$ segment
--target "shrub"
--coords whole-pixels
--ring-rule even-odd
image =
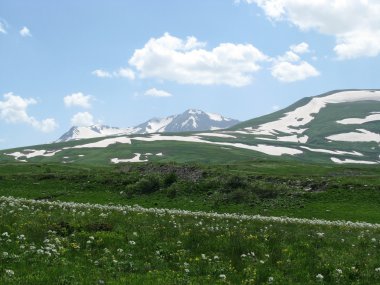
[[[160,189],[160,185],[159,180],[156,176],[152,175],[149,176],[145,177],[144,177],[134,184],[134,189],[136,193],[147,194],[153,193],[159,190]]]

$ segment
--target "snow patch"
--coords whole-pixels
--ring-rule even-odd
[[[331,156],[331,160],[335,163],[340,164],[368,164],[372,165],[374,164],[378,164],[378,162],[370,161],[357,160],[347,159],[342,160],[338,158],[332,157]]]
[[[237,138],[236,136],[228,135],[229,134],[213,133],[199,133],[195,135],[202,136],[213,137],[228,138]]]
[[[356,132],[352,132],[346,133],[337,134],[326,137],[326,139],[334,141],[359,142],[370,142],[374,141],[379,143],[380,141],[380,134],[374,133],[370,131],[363,129],[356,129]]]
[[[44,150],[39,150],[27,149],[23,151],[27,151],[25,153],[21,152],[8,153],[4,153],[5,155],[12,156],[17,160],[22,161],[18,158],[24,157],[27,159],[40,156],[49,157],[53,156],[57,153],[61,151],[61,150],[50,151]]]
[[[379,121],[380,119],[380,114],[378,113],[374,113],[376,114],[369,115],[364,118],[348,118],[341,120],[336,121],[337,123],[346,125],[355,124],[361,124],[374,121]]]
[[[80,148],[103,148],[107,147],[112,144],[119,143],[127,144],[131,144],[131,139],[126,137],[116,137],[118,138],[113,138],[101,140],[97,142],[86,144],[81,145],[77,145],[73,147],[66,147],[63,149]]]
[[[135,155],[134,157],[130,159],[125,159],[113,158],[112,157],[111,162],[115,164],[129,162],[135,163],[133,162],[146,162],[149,160],[140,160],[141,154],[139,153],[134,153]]]
[[[332,150],[320,149],[316,149],[304,146],[300,146],[300,148],[306,149],[312,152],[326,153],[328,154],[345,155],[362,156],[363,156],[363,154],[356,151],[349,152],[347,151]]]

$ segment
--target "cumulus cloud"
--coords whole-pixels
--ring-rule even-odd
[[[77,92],[66,96],[64,98],[64,103],[66,107],[70,107],[75,106],[86,108],[91,108],[91,104],[90,102],[92,98],[92,96],[90,95],[85,95],[81,92]]]
[[[271,72],[272,76],[281,81],[286,82],[292,82],[297,81],[304,80],[310,77],[318,76],[320,73],[310,64],[304,61],[295,64],[288,62],[279,62],[274,65]]]
[[[131,80],[134,80],[135,78],[135,74],[133,70],[129,68],[121,68],[118,70],[113,72],[109,72],[105,70],[99,69],[93,71],[92,74],[98,77],[103,78],[115,78],[120,77],[127,78]]]
[[[253,79],[253,74],[260,69],[259,63],[268,60],[268,57],[251,44],[243,44],[223,43],[210,50],[204,49],[206,44],[198,41],[195,37],[189,37],[182,39],[172,36],[166,32],[161,38],[152,38],[140,49],[136,49],[128,64],[136,68],[142,78],[154,78],[162,80],[169,80],[184,84],[197,84],[206,85],[221,84],[239,87],[247,85],[251,83]]]
[[[168,97],[172,96],[172,94],[168,92],[163,90],[159,90],[155,88],[150,88],[152,89],[149,89],[143,94],[147,96],[160,97]]]
[[[22,37],[31,37],[32,35],[29,29],[25,26],[19,31],[19,32]]]
[[[72,126],[89,126],[94,125],[94,118],[92,114],[88,112],[80,112],[76,114],[71,118],[71,122]]]
[[[254,3],[263,9],[268,18],[275,21],[288,21],[303,31],[314,30],[322,34],[334,36],[336,39],[336,43],[334,50],[339,59],[346,59],[375,56],[379,55],[380,51],[380,2],[377,0],[320,0],[316,1],[304,0],[241,0],[248,3]]]
[[[20,123],[24,123],[30,125],[35,128],[43,132],[50,132],[55,130],[59,126],[54,119],[50,118],[45,119],[40,121],[33,117],[27,114],[27,109],[29,106],[37,103],[36,99],[30,98],[23,98],[12,93],[7,93],[3,95],[4,99],[3,101],[0,101],[0,118],[4,120],[8,123],[14,123],[12,124]]]
[[[273,60],[273,65],[271,71],[272,76],[280,81],[285,82],[293,82],[308,79],[306,78],[313,77],[321,75],[318,70],[313,66],[306,61],[302,61],[300,56],[296,53],[303,53],[307,52],[309,47],[307,43],[300,43],[302,44],[294,45],[290,46],[290,50],[285,53],[284,55],[280,56]]]

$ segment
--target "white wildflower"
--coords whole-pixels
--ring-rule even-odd
[[[324,278],[325,277],[321,274],[317,274],[316,277],[318,280],[323,280]]]

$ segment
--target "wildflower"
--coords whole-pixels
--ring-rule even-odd
[[[9,237],[9,233],[7,232],[5,232],[1,234],[3,235],[1,236],[5,237]]]
[[[268,280],[269,283],[271,283],[275,280],[274,279],[273,277],[269,277]]]
[[[13,270],[9,269],[6,269],[5,272],[8,277],[11,277],[15,275],[13,274],[15,274]]]
[[[316,277],[318,280],[322,281],[324,278],[325,277],[321,274],[317,274]]]
[[[207,258],[205,254],[201,254],[201,258],[204,260],[208,259]]]
[[[187,268],[185,268],[185,272],[188,273],[191,271]]]
[[[338,274],[342,274],[342,270],[340,269],[336,269],[336,271]]]
[[[123,253],[123,249],[119,248],[117,250],[118,253]]]
[[[218,276],[222,279],[226,279],[226,275],[225,274],[221,274]]]
[[[320,232],[318,232],[317,235],[318,237],[323,238],[325,234],[326,233]]]
[[[380,273],[380,267],[376,268],[375,267],[375,271]]]
[[[136,245],[136,242],[132,240],[128,242],[130,243],[128,244],[132,245]]]

